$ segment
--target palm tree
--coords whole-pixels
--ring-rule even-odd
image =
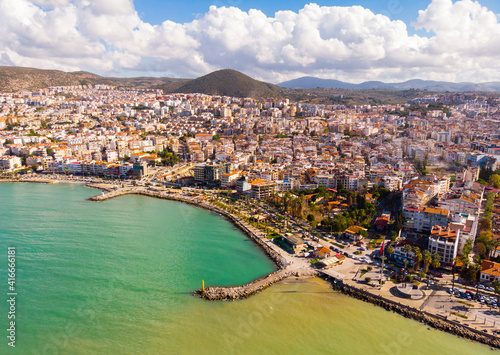
[[[428,270],[430,265],[432,261],[431,253],[427,250],[426,249],[423,253],[424,271],[426,273],[428,273]]]
[[[474,266],[473,266],[475,274],[476,274],[476,299],[479,293],[479,289],[480,279],[482,267],[481,268],[482,261],[479,255],[476,255],[475,262]]]
[[[486,246],[487,253],[486,258],[490,261],[491,253],[493,251],[498,249],[496,248],[500,246],[500,240],[492,238],[487,241]]]
[[[292,202],[291,206],[292,212],[292,213],[295,217],[299,217],[302,213],[303,207],[303,201],[299,198],[295,198]]]
[[[389,254],[393,254],[394,253],[394,249],[392,245],[389,245],[387,249],[387,253]]]
[[[479,281],[478,276],[480,276],[481,266],[474,263],[468,263],[467,266],[468,271],[467,269],[466,279],[468,284],[471,282],[476,282],[476,296],[477,298],[479,287]]]
[[[416,248],[413,248],[414,256],[414,260],[413,269],[417,271],[420,265],[421,260],[422,262],[422,254],[419,247],[415,247]]]
[[[492,286],[494,287],[494,291],[496,295],[497,293],[497,305],[500,304],[500,283],[499,281],[495,279],[492,283]]]
[[[440,266],[441,265],[440,260],[441,256],[439,254],[435,253],[432,255],[432,259],[431,264],[434,270],[437,270]]]
[[[423,280],[425,277],[425,272],[421,270],[418,272],[418,278],[419,276],[420,280]]]
[[[408,266],[409,260],[408,259],[405,259],[403,260],[405,272],[406,275],[407,264]]]

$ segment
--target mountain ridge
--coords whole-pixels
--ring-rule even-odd
[[[333,79],[324,79],[308,76],[306,76],[276,84],[287,89],[298,88],[306,89],[321,88],[333,88],[353,90],[366,90],[379,89],[402,90],[408,90],[412,89],[419,90],[425,90],[443,92],[449,91],[452,92],[475,91],[496,92],[500,92],[500,82],[486,82],[482,83],[464,82],[460,82],[456,83],[452,82],[417,79],[413,79],[402,82],[392,83],[387,83],[380,81],[366,81],[359,84],[355,84]]]
[[[11,92],[32,91],[53,86],[68,86],[72,85],[97,84],[112,85],[118,87],[132,87],[138,89],[160,89],[167,93],[200,93],[240,97],[288,97],[303,98],[308,90],[325,89],[329,90],[334,89],[362,92],[364,90],[407,91],[416,90],[434,92],[469,92],[473,91],[492,92],[500,92],[500,82],[470,83],[472,82],[455,83],[451,82],[414,79],[398,83],[386,83],[379,81],[368,81],[358,84],[349,83],[332,79],[323,79],[312,77],[304,77],[284,82],[277,85],[266,82],[256,80],[238,71],[231,69],[222,69],[194,79],[188,79],[164,77],[149,77],[145,76],[129,78],[106,77],[84,71],[66,72],[59,70],[48,70],[24,67],[0,66],[0,92]],[[315,93],[327,97],[328,93]]]

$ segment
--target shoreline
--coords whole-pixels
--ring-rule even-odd
[[[500,339],[493,335],[485,333],[449,319],[446,317],[440,316],[424,311],[422,311],[414,307],[402,304],[381,296],[375,295],[367,291],[362,290],[350,285],[346,285],[341,282],[336,282],[331,282],[333,289],[345,295],[374,305],[401,315],[406,318],[420,322],[434,328],[469,340],[476,341],[494,348],[500,349]]]
[[[260,237],[253,232],[245,221],[227,211],[200,199],[182,195],[169,191],[152,191],[143,189],[125,190],[113,190],[108,184],[92,183],[85,183],[85,187],[100,189],[108,192],[102,195],[98,195],[88,198],[89,201],[102,201],[121,196],[134,194],[186,203],[201,208],[217,213],[228,219],[234,225],[254,241],[275,264],[278,269],[271,273],[262,276],[244,285],[220,287],[207,287],[203,290],[197,290],[191,293],[209,301],[233,301],[247,298],[266,289],[276,283],[282,282],[290,277],[308,279],[319,276],[331,284],[333,290],[343,294],[399,314],[406,318],[420,322],[434,328],[457,336],[484,344],[500,350],[500,339],[493,335],[469,327],[461,323],[450,320],[445,317],[429,313],[415,308],[346,284],[330,277],[322,276],[318,270],[289,271],[285,265],[285,259],[275,251]],[[44,181],[13,180],[9,181],[0,180],[0,182],[22,182],[55,183],[52,181],[48,182]]]

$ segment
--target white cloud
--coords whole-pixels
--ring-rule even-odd
[[[209,11],[191,22],[183,24],[167,21],[158,26],[141,21],[131,0],[109,0],[103,1],[81,0],[0,0],[0,64],[29,66],[70,70],[85,69],[104,74],[109,73],[125,75],[130,71],[151,75],[168,73],[179,76],[198,76],[219,68],[234,68],[261,79],[276,82],[304,75],[313,75],[350,81],[377,80],[402,80],[415,77],[450,80],[500,80],[500,26],[498,16],[476,1],[433,0],[427,8],[420,11],[413,27],[428,31],[430,36],[409,35],[406,24],[372,12],[360,6],[344,7],[323,7],[310,3],[296,13],[291,11],[281,11],[270,17],[258,10],[243,11],[235,7],[210,7]]]

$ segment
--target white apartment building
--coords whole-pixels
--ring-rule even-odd
[[[458,253],[458,249],[460,234],[461,230],[454,230],[447,227],[439,226],[434,226],[431,231],[429,238],[428,249],[431,254],[438,253],[441,257],[441,263],[453,264],[454,260]]]
[[[8,170],[11,170],[22,166],[22,161],[20,157],[14,156],[1,156],[0,159],[0,168]]]
[[[420,232],[427,232],[431,231],[432,227],[436,225],[443,226],[448,226],[449,211],[445,209],[427,207],[405,206],[403,210],[404,220],[405,220],[404,227],[408,229]]]
[[[325,188],[330,188],[335,189],[337,186],[337,180],[334,175],[322,174],[318,174],[314,176],[314,181],[317,185],[327,187]]]
[[[237,180],[241,177],[243,171],[239,170],[238,170],[231,173],[222,174],[221,179],[221,187],[224,188],[228,188],[235,187],[236,185]]]

